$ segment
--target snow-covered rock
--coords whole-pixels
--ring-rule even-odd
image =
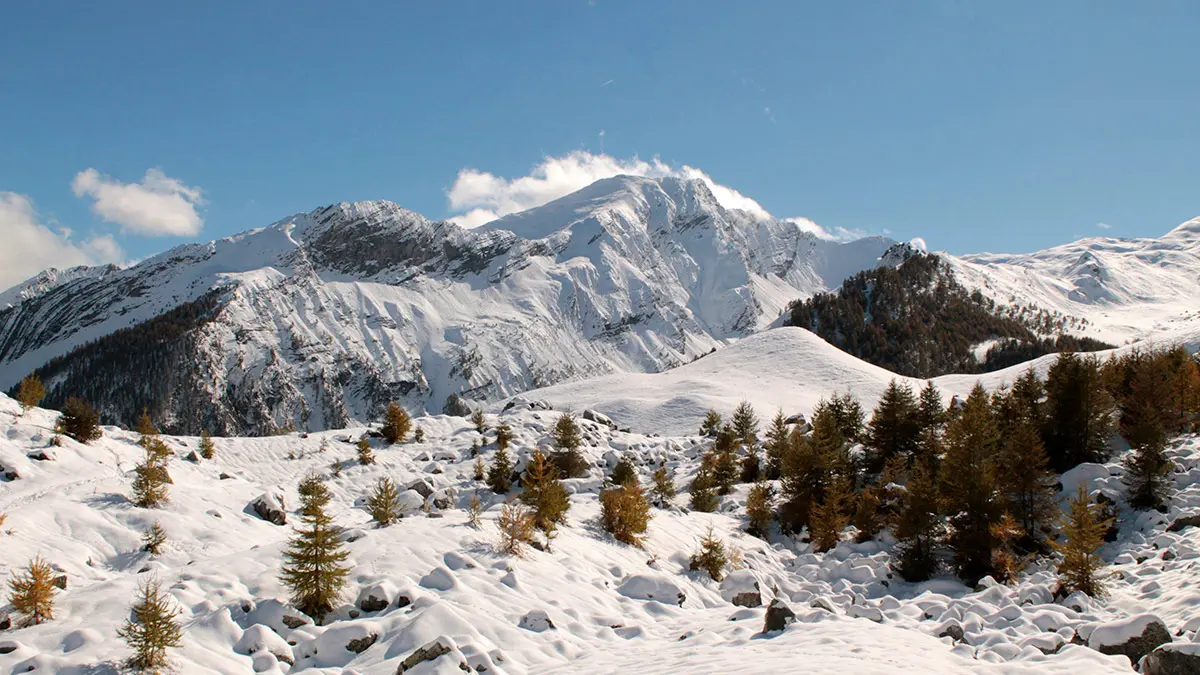
[[[637,574],[629,577],[620,584],[617,589],[620,594],[630,598],[656,601],[669,604],[682,605],[686,599],[686,595],[678,583],[666,575],[658,574]]]
[[[1127,656],[1134,666],[1146,655],[1162,644],[1170,643],[1172,638],[1167,628],[1161,619],[1152,614],[1142,614],[1104,623],[1094,628],[1087,639],[1088,646],[1105,654],[1121,654]]]

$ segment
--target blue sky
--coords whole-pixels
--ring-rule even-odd
[[[215,2],[15,3],[5,6],[0,59],[0,234],[12,244],[2,266],[140,258],[185,241],[223,236],[339,200],[389,199],[434,218],[528,206],[598,172],[661,163],[660,171],[701,171],[780,217],[807,217],[830,231],[888,232],[896,238],[924,237],[932,248],[954,252],[1031,250],[1091,235],[1156,236],[1200,212],[1200,54],[1194,45],[1200,2],[916,2],[525,2],[519,3]],[[509,182],[540,170],[546,177]]]

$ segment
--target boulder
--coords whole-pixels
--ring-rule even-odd
[[[1087,646],[1107,655],[1126,655],[1134,666],[1145,656],[1161,645],[1172,642],[1172,638],[1163,621],[1153,614],[1143,614],[1101,624],[1093,629],[1087,639]]]
[[[283,498],[280,493],[272,491],[263,494],[257,497],[249,503],[247,509],[263,520],[267,521],[279,526],[285,525],[287,521]]]
[[[26,456],[30,459],[38,461],[54,461],[55,459],[53,452],[48,449],[40,449],[29,452]]]
[[[242,655],[251,656],[264,652],[269,653],[278,661],[290,664],[294,664],[294,657],[292,648],[286,640],[268,626],[261,624],[253,624],[244,631],[241,638],[236,642],[233,648],[234,652]]]
[[[429,482],[423,479],[418,479],[407,486],[407,490],[412,490],[418,493],[423,498],[429,498],[434,492],[434,488]]]
[[[443,413],[447,415],[461,417],[468,417],[472,414],[473,409],[468,402],[456,394],[451,393],[447,398],[443,407]]]
[[[184,458],[186,461],[194,463],[200,463],[201,459],[200,455],[194,450],[187,454]]]
[[[961,625],[956,620],[951,620],[941,625],[936,633],[939,638],[944,637],[950,637],[956,643],[962,642],[964,638],[964,631]]]
[[[795,620],[795,614],[787,605],[777,598],[771,601],[767,608],[765,615],[763,632],[766,633],[784,630],[788,624]]]
[[[810,601],[810,608],[819,609],[832,613],[837,613],[837,610],[832,601],[825,597],[821,596],[815,598]]]
[[[1143,658],[1140,665],[1140,672],[1144,675],[1200,675],[1200,643],[1174,643],[1159,646]]]
[[[356,606],[363,612],[379,612],[388,608],[398,593],[395,587],[390,581],[382,581],[362,589],[357,598]]]
[[[0,630],[9,630],[12,626],[12,622],[11,618],[9,614],[5,612],[0,612]]]
[[[433,508],[443,511],[449,510],[454,507],[454,499],[451,490],[443,490],[434,494],[428,501],[429,505]]]
[[[603,425],[615,430],[617,427],[611,418],[597,411],[589,409],[585,409],[580,416],[584,419],[595,422]]]
[[[1200,527],[1200,514],[1191,514],[1176,518],[1167,529],[1168,532],[1177,532],[1189,527]]]
[[[441,636],[416,650],[402,661],[396,673],[400,675],[422,663],[435,660],[445,655],[458,651],[456,644],[450,637]],[[459,668],[465,670],[469,668],[464,658],[460,663]]]
[[[377,641],[379,637],[377,633],[372,633],[364,637],[350,640],[346,645],[345,649],[356,654],[359,654],[371,647]]]
[[[554,624],[545,611],[541,610],[532,610],[526,614],[520,619],[519,624],[520,628],[536,632],[542,632],[556,629]]]
[[[720,584],[720,591],[723,598],[736,606],[755,608],[763,605],[759,582],[755,576],[750,570],[743,569],[732,572],[723,579]]]
[[[671,578],[664,574],[639,574],[628,577],[617,588],[617,592],[626,597],[635,599],[652,600],[668,604],[682,605],[686,599],[686,595],[678,584]]]
[[[61,575],[54,577],[51,582],[53,586],[61,590],[67,590],[68,584],[67,574],[61,574]]]

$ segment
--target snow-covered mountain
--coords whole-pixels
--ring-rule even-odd
[[[84,394],[113,419],[127,423],[145,405],[170,429],[197,431],[202,426],[224,433],[259,433],[293,424],[300,428],[334,428],[371,418],[392,398],[414,409],[440,410],[450,394],[490,401],[540,386],[615,372],[658,372],[689,361],[770,324],[793,299],[837,286],[849,274],[874,265],[893,242],[879,236],[842,244],[819,239],[794,225],[723,208],[702,181],[621,176],[604,180],[548,204],[469,231],[448,222],[433,222],[389,202],[340,203],[211,243],[182,246],[123,270],[110,267],[46,273],[2,295],[11,306],[0,311],[0,388],[55,359],[44,372],[57,397]]]

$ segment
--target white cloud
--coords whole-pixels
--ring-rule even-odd
[[[1104,230],[1110,230],[1112,227],[1112,225],[1102,222],[1098,222],[1096,225],[1097,228]]]
[[[0,248],[0,290],[6,289],[35,275],[48,267],[67,268],[78,265],[89,265],[122,261],[124,254],[111,236],[98,236],[76,245],[70,238],[71,230],[64,228],[56,231],[38,222],[33,202],[24,195],[0,191],[0,239],[5,243]]]
[[[808,232],[821,239],[843,242],[855,240],[868,236],[870,234],[862,230],[837,227],[828,228],[820,225],[806,218],[799,217],[783,219],[787,222],[797,225],[803,231]]]
[[[449,219],[464,227],[476,227],[502,216],[536,207],[576,191],[601,179],[624,174],[656,178],[674,177],[704,180],[722,206],[749,211],[762,218],[771,217],[757,202],[731,188],[718,184],[701,170],[685,165],[675,168],[656,158],[649,162],[636,157],[625,159],[582,151],[576,151],[560,157],[547,157],[525,176],[509,179],[471,168],[461,170],[447,193],[451,211],[457,214]]]
[[[76,175],[72,183],[72,190],[77,197],[91,197],[94,201],[91,208],[94,213],[105,220],[120,225],[122,230],[146,235],[177,236],[193,236],[199,233],[203,225],[203,220],[195,208],[204,203],[201,189],[188,186],[156,169],[149,169],[140,183],[123,183],[118,180],[101,174],[93,168],[89,168]]]

